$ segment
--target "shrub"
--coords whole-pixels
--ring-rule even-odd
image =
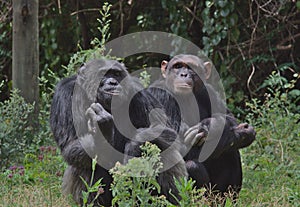
[[[156,180],[156,175],[157,177],[159,171],[162,167],[162,163],[160,161],[160,149],[155,145],[149,144],[151,143],[147,143],[141,147],[142,151],[142,157],[138,158],[134,158],[130,159],[126,165],[122,165],[118,162],[110,171],[113,177],[112,192],[114,197],[113,200],[113,205],[117,204],[120,206],[151,206],[150,203],[154,206],[165,206],[167,202],[164,196],[159,197],[155,196],[151,196],[151,192],[155,191],[160,192],[160,187]]]
[[[33,105],[26,103],[24,99],[19,95],[19,90],[13,90],[9,99],[3,102],[0,102],[0,155],[0,166],[7,166],[11,162],[20,162],[21,155],[24,153],[25,148],[28,144],[32,143],[32,128],[27,125],[27,120],[28,116],[33,110]]]
[[[244,181],[244,186],[242,190],[239,202],[241,206],[246,204],[253,206],[299,206],[298,201],[300,199],[299,192],[300,179],[299,162],[300,162],[299,155],[300,129],[299,125],[300,115],[296,105],[297,97],[293,95],[299,93],[299,90],[294,87],[295,80],[288,81],[275,70],[269,77],[263,85],[267,90],[264,101],[254,99],[246,105],[249,107],[247,118],[250,123],[255,126],[257,133],[256,141],[248,147],[242,150],[243,155]],[[300,76],[294,76],[297,78]]]
[[[131,158],[125,166],[118,163],[110,171],[114,180],[111,187],[114,198],[113,199],[113,207],[116,203],[119,206],[159,206],[174,207],[176,206],[167,201],[164,195],[159,196],[155,195],[150,195],[154,192],[160,192],[160,187],[156,180],[160,169],[162,168],[162,164],[160,160],[160,150],[156,145],[149,143],[145,143],[145,145],[141,146],[142,152],[142,156],[138,158]],[[191,179],[182,178],[174,181],[181,197],[180,202],[178,199],[178,204],[183,207],[198,206],[207,206],[218,205],[219,197],[214,195],[206,197],[204,195],[205,189],[196,189],[194,186],[195,181]],[[226,202],[226,206],[232,206],[231,197],[229,194]]]
[[[61,179],[65,165],[60,154],[56,148],[51,146],[41,146],[38,152],[26,154],[23,163],[11,166],[7,169],[0,173],[0,182],[2,185],[0,189],[0,206],[66,206],[71,203],[61,193]]]

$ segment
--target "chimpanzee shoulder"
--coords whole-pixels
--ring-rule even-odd
[[[63,148],[68,140],[69,137],[76,137],[76,132],[74,128],[73,122],[72,115],[72,108],[69,103],[72,103],[72,96],[77,76],[78,75],[74,75],[63,79],[57,84],[54,95],[52,101],[50,112],[50,124],[53,134],[54,132],[54,137],[59,146]],[[62,136],[66,137],[66,139],[63,139]],[[63,127],[60,126],[65,126]]]

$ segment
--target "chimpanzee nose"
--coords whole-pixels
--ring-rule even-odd
[[[118,84],[117,80],[113,78],[109,78],[108,83],[111,85],[117,85]]]
[[[189,75],[185,72],[183,72],[179,75],[182,77],[187,77]]]

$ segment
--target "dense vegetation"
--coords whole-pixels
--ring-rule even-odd
[[[100,48],[104,41],[110,40],[122,35],[138,31],[151,30],[165,31],[179,35],[190,40],[203,49],[213,61],[223,81],[229,106],[238,117],[253,124],[257,131],[257,140],[249,147],[242,150],[244,177],[244,185],[238,202],[238,206],[299,206],[300,194],[300,146],[299,102],[300,56],[300,1],[266,1],[262,0],[246,1],[209,0],[205,1],[178,0],[162,1],[108,1],[112,4],[109,19],[99,24],[99,10],[103,9],[100,1],[66,1],[40,0],[40,92],[40,103],[39,130],[33,130],[27,123],[27,117],[33,109],[32,105],[25,103],[16,90],[11,90],[11,50],[12,18],[11,1],[0,0],[1,9],[0,18],[0,77],[1,81],[0,124],[0,179],[2,186],[0,190],[0,206],[74,206],[71,199],[63,197],[60,190],[61,179],[65,165],[52,139],[48,122],[49,108],[54,86],[61,77],[74,73],[76,66],[88,58],[93,51]],[[151,198],[147,192],[153,188],[158,188],[154,178],[157,172],[148,166],[156,166],[159,159],[157,149],[152,146],[147,146],[144,158],[134,160],[126,166],[117,165],[112,171],[116,181],[113,187],[116,203],[132,206],[137,202],[136,194],[140,194],[140,202],[146,206],[148,201],[157,202],[157,206],[168,205],[163,197]],[[198,206],[206,205],[210,202],[202,198],[202,191],[196,192],[192,187],[192,181],[183,181],[177,184],[183,196],[181,206]],[[129,57],[124,60],[131,70],[138,69],[145,64],[157,66],[163,58],[157,54],[140,54],[134,57]],[[145,180],[125,180],[118,172],[125,173],[131,165],[146,165],[150,176]],[[109,24],[110,35],[102,28]],[[145,186],[139,186],[140,181],[150,183]],[[95,187],[89,186],[87,193],[94,191]],[[226,206],[232,206],[229,198]],[[135,193],[129,195],[128,190]]]

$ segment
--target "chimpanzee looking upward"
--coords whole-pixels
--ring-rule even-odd
[[[196,187],[202,187],[204,186],[222,194],[228,192],[229,188],[238,195],[242,184],[242,172],[240,156],[238,149],[250,145],[255,138],[255,132],[252,126],[245,123],[238,124],[236,120],[226,107],[219,95],[207,81],[210,76],[212,66],[210,62],[205,62],[196,56],[192,55],[181,54],[174,57],[168,62],[164,60],[161,65],[162,79],[155,82],[149,87],[149,91],[159,100],[164,107],[172,126],[180,135],[188,148],[184,157],[187,169],[190,177],[196,180]],[[214,149],[208,158],[204,160],[198,160],[201,150],[205,150],[205,144],[210,144],[213,140],[217,141]],[[192,99],[196,100],[197,106],[195,112],[191,107]],[[214,137],[215,131],[222,130],[219,137]],[[224,125],[224,130],[220,127]],[[208,136],[211,132],[212,136]]]
[[[94,182],[101,178],[104,185],[102,192],[96,201],[95,205],[111,206],[112,195],[109,190],[112,178],[108,171],[114,164],[116,160],[112,159],[118,152],[124,153],[125,149],[134,144],[127,138],[135,138],[139,141],[154,138],[151,142],[158,145],[162,151],[173,143],[177,137],[177,133],[172,129],[159,125],[159,121],[154,123],[150,123],[149,114],[154,108],[162,108],[159,102],[147,91],[142,89],[141,84],[134,78],[129,75],[124,65],[117,61],[104,59],[90,61],[80,68],[77,75],[65,78],[57,85],[52,102],[50,116],[50,124],[55,140],[60,148],[62,155],[68,164],[63,179],[63,190],[65,194],[71,194],[76,202],[82,205],[82,191],[86,191],[84,184],[80,177],[81,177],[89,183],[92,174],[91,159],[95,155],[102,155],[97,159],[102,161],[101,166],[97,163],[94,178]],[[187,176],[185,164],[180,153],[175,148],[170,153],[170,158],[179,160],[179,162],[167,171],[163,172],[159,175],[158,181],[161,186],[162,192],[167,192],[171,189],[173,194],[177,196],[173,177]],[[120,114],[125,111],[129,111],[129,117],[136,130],[130,131],[132,137],[127,137],[121,133],[115,124],[117,118],[112,115],[113,110]],[[129,155],[135,155],[139,153],[134,147],[128,150]],[[120,119],[123,128],[127,128],[128,123]],[[121,107],[125,104],[130,102],[129,109]],[[130,94],[134,93],[139,92],[129,101]],[[90,203],[96,195],[93,193],[89,198]],[[112,104],[113,98],[117,99],[117,106]],[[108,151],[108,147],[113,147],[115,151]],[[119,84],[126,80],[128,84]],[[159,114],[151,118],[159,118]],[[121,157],[119,161],[123,161],[125,157]],[[108,165],[103,167],[102,162]],[[167,196],[172,202],[172,197]]]

